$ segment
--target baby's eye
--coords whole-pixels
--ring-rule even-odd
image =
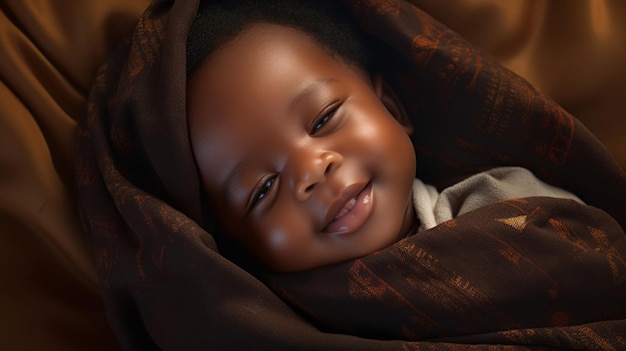
[[[267,196],[274,185],[277,179],[277,174],[273,174],[263,177],[256,187],[254,189],[251,196],[249,203],[249,209],[251,209]]]
[[[337,111],[339,107],[339,104],[338,104],[331,106],[330,110],[326,111],[319,119],[317,119],[310,132],[311,135],[314,135],[328,123],[333,117]]]

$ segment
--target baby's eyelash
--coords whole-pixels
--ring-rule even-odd
[[[265,176],[258,184],[254,189],[251,195],[248,208],[250,210],[256,206],[259,202],[265,198],[273,186],[277,179],[277,174],[270,174],[272,175]]]
[[[311,135],[315,135],[320,129],[324,127],[324,125],[333,118],[338,109],[340,105],[341,104],[335,104],[331,106],[330,110],[324,112],[322,116],[321,117],[317,119],[310,132]]]

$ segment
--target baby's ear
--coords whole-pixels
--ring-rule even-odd
[[[375,92],[379,98],[388,110],[394,117],[405,129],[410,136],[413,131],[413,126],[403,105],[393,89],[384,79],[381,73],[374,73],[372,77]]]

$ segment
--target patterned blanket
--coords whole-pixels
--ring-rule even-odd
[[[122,345],[129,350],[170,349],[427,350],[626,349],[626,200],[626,176],[608,152],[580,122],[545,95],[412,5],[400,0],[343,0],[365,30],[388,46],[388,71],[384,72],[412,115],[418,177],[441,188],[482,170],[497,166],[516,165],[528,168],[545,181],[574,192],[590,206],[547,198],[527,198],[498,203],[466,214],[361,259],[297,274],[281,275],[245,270],[223,257],[213,237],[187,135],[185,100],[185,37],[200,0],[156,0],[139,21],[132,37],[120,45],[100,69],[79,127],[76,169],[82,222],[91,242],[109,320]]]

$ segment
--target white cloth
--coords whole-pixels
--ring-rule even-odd
[[[413,198],[416,214],[420,222],[419,231],[428,229],[462,214],[496,202],[518,198],[537,196],[541,196],[571,199],[583,203],[578,197],[570,192],[543,182],[534,176],[529,170],[519,167],[500,167],[473,175],[445,189],[440,194],[434,186],[422,183],[419,179],[415,179],[413,187]]]

